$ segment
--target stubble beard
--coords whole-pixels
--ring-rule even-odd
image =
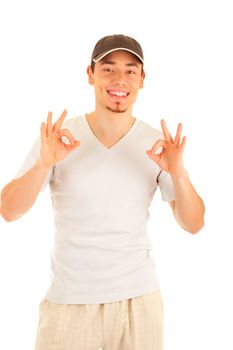
[[[106,106],[107,109],[114,113],[124,113],[128,110],[126,109],[122,110],[121,111],[120,106],[118,103],[116,108],[112,108],[108,106]]]

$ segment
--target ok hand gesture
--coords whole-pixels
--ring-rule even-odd
[[[40,162],[47,168],[49,168],[56,164],[57,162],[62,160],[70,153],[74,150],[80,145],[80,141],[75,140],[73,136],[68,129],[61,129],[62,124],[67,114],[65,109],[58,120],[52,125],[52,112],[48,113],[47,121],[46,126],[44,122],[41,125],[40,135],[41,141],[40,158]],[[63,136],[67,137],[69,141],[69,144],[64,143],[62,139]]]
[[[178,123],[177,131],[174,141],[166,125],[164,120],[161,120],[161,125],[164,137],[164,140],[161,139],[156,141],[150,150],[145,151],[151,159],[156,163],[157,163],[159,167],[172,175],[176,176],[183,175],[185,171],[183,163],[183,153],[186,142],[186,138],[185,136],[181,139],[182,123]],[[160,153],[156,152],[161,147],[162,149]]]

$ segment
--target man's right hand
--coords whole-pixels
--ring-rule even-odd
[[[40,157],[39,161],[41,165],[46,168],[50,168],[58,162],[62,160],[70,153],[74,150],[80,145],[80,141],[74,139],[73,135],[71,133],[68,129],[61,129],[62,124],[67,114],[65,109],[62,114],[54,124],[52,124],[52,112],[48,113],[47,121],[46,126],[44,122],[41,125],[40,136],[41,140]],[[67,137],[69,144],[64,143],[62,139],[63,136]]]

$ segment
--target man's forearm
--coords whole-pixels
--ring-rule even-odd
[[[29,171],[19,178],[14,179],[3,188],[1,195],[1,214],[6,221],[11,221],[16,220],[24,214],[31,208],[35,201],[43,183],[51,168],[47,168],[40,163],[39,159],[35,164]]]
[[[191,183],[187,173],[177,176],[172,176],[174,187],[176,200],[175,201],[175,205],[174,212],[177,222],[186,230],[192,233],[196,233],[203,227],[204,223],[204,216],[205,208],[204,204],[202,200],[195,190]]]

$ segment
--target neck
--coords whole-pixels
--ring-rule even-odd
[[[95,132],[101,136],[105,137],[109,139],[120,136],[129,130],[134,123],[136,118],[132,116],[131,111],[127,111],[122,113],[117,113],[106,109],[102,110],[97,109],[88,115],[87,119],[90,125]]]

